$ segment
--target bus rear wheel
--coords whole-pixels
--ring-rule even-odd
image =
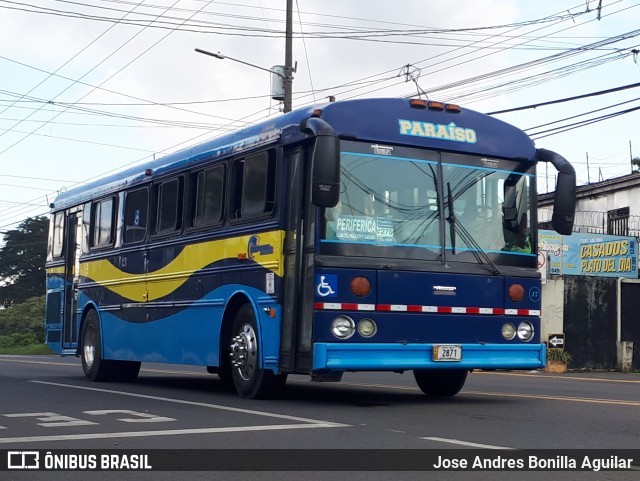
[[[252,399],[257,398],[266,398],[275,396],[283,389],[286,381],[286,375],[276,375],[271,370],[260,368],[260,339],[253,309],[251,305],[245,304],[238,311],[233,323],[231,344],[230,348],[231,372],[234,386],[240,397]]]
[[[87,313],[82,331],[81,344],[81,357],[83,369],[85,376],[91,380],[96,382],[109,381],[134,381],[138,376],[141,363],[134,361],[124,361],[106,360],[102,358],[102,347],[100,331],[100,324],[96,310],[92,310]]]
[[[414,376],[418,385],[425,395],[432,396],[453,396],[459,393],[465,383],[467,376],[467,370],[461,369],[419,369],[414,371]]]

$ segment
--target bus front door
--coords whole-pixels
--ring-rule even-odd
[[[78,331],[76,311],[77,303],[79,272],[79,264],[80,244],[82,221],[82,213],[79,211],[68,213],[66,221],[66,230],[64,238],[64,257],[65,261],[64,270],[63,314],[62,312],[63,327],[62,346],[63,350],[68,349],[76,349],[78,341]]]

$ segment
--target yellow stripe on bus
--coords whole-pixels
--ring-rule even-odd
[[[225,259],[246,259],[246,262],[254,262],[282,277],[284,273],[283,251],[284,239],[284,231],[273,231],[256,235],[259,251],[249,252],[249,240],[255,236],[251,235],[188,245],[170,263],[158,270],[145,274],[125,273],[107,260],[81,262],[80,274],[123,297],[135,302],[142,302],[155,300],[165,297],[180,287],[197,271],[207,266]]]

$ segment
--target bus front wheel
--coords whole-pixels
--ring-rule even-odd
[[[230,348],[231,370],[233,382],[238,393],[241,397],[251,399],[272,397],[282,390],[286,381],[286,375],[276,375],[270,370],[260,368],[260,339],[253,309],[251,305],[245,304],[238,311],[233,323],[231,344]]]
[[[81,357],[83,369],[85,376],[91,380],[96,382],[105,381],[131,381],[137,378],[140,368],[141,362],[127,361],[106,360],[102,358],[102,347],[100,331],[100,323],[96,310],[92,310],[87,313],[82,331],[81,344]]]
[[[414,370],[414,376],[418,385],[425,395],[432,396],[453,396],[459,393],[465,383],[467,376],[467,370],[461,369],[422,369],[418,370]]]

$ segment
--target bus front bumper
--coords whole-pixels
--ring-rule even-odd
[[[461,344],[461,360],[453,361],[433,361],[433,344],[359,343],[314,343],[313,371],[335,370],[342,371],[393,371],[419,369],[535,369],[546,367],[546,346],[542,344]]]

